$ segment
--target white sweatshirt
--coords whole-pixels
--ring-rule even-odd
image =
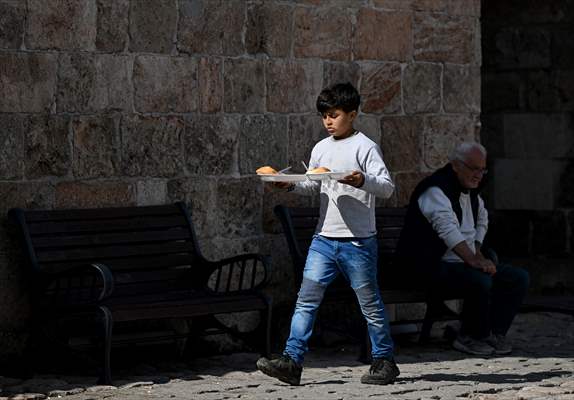
[[[309,163],[309,168],[325,167],[333,171],[361,171],[365,178],[363,186],[359,189],[333,180],[319,181],[307,181],[297,183],[294,192],[311,196],[320,188],[320,217],[316,233],[326,237],[343,238],[361,238],[370,237],[376,234],[375,217],[375,197],[389,198],[395,188],[382,157],[382,151],[378,145],[360,131],[347,138],[336,140],[330,136],[317,143],[313,149]]]

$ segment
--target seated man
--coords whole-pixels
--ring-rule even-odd
[[[457,146],[449,157],[450,162],[419,183],[411,196],[404,227],[399,242],[397,252],[404,262],[415,270],[432,294],[446,290],[460,292],[464,302],[461,318],[461,329],[453,343],[454,349],[475,355],[508,354],[512,349],[505,336],[527,291],[530,279],[527,271],[504,264],[496,264],[481,253],[481,245],[488,229],[488,215],[478,191],[482,179],[486,172],[486,150],[480,144],[468,142]]]

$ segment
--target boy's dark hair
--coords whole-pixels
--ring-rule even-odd
[[[338,83],[330,86],[322,90],[317,99],[316,103],[316,107],[319,113],[323,114],[330,109],[335,108],[340,108],[345,112],[358,111],[361,99],[359,94],[355,87],[350,82]]]

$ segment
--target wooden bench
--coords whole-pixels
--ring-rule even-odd
[[[426,290],[417,286],[412,276],[397,261],[395,255],[396,248],[406,213],[406,208],[388,208],[378,207],[376,211],[377,234],[379,246],[379,284],[384,304],[411,303],[427,303],[427,308],[423,320],[398,321],[395,323],[422,323],[420,334],[420,341],[428,341],[433,323],[438,320],[451,319],[457,316],[444,306],[443,300],[457,299],[461,297],[454,294],[443,293],[440,299],[435,296],[431,299]],[[288,207],[279,204],[273,209],[281,222],[291,256],[297,292],[301,282],[307,254],[319,217],[319,209],[312,207]],[[355,294],[343,278],[339,277],[330,286],[327,290],[323,302],[340,302],[345,303],[356,302]]]
[[[245,254],[214,262],[209,261],[202,256],[194,230],[190,214],[182,202],[171,205],[138,207],[32,211],[16,209],[9,210],[9,219],[15,223],[21,235],[28,263],[34,272],[33,288],[35,319],[38,324],[66,316],[95,315],[100,322],[98,335],[102,344],[102,371],[99,382],[109,384],[111,380],[110,357],[114,322],[182,318],[191,318],[195,327],[196,316],[203,328],[242,334],[217,321],[214,315],[257,310],[261,317],[257,333],[243,334],[242,338],[250,338],[260,347],[262,355],[270,353],[271,300],[259,291],[267,282],[268,266],[266,258],[256,254]]]

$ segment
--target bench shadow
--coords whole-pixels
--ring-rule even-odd
[[[422,381],[437,382],[453,382],[470,381],[482,383],[499,384],[508,384],[527,383],[540,382],[546,379],[568,375],[572,372],[565,370],[557,371],[533,372],[525,374],[479,374],[475,373],[471,374],[446,373],[426,374],[414,377],[402,378],[397,378],[397,382],[408,383],[414,383]]]

